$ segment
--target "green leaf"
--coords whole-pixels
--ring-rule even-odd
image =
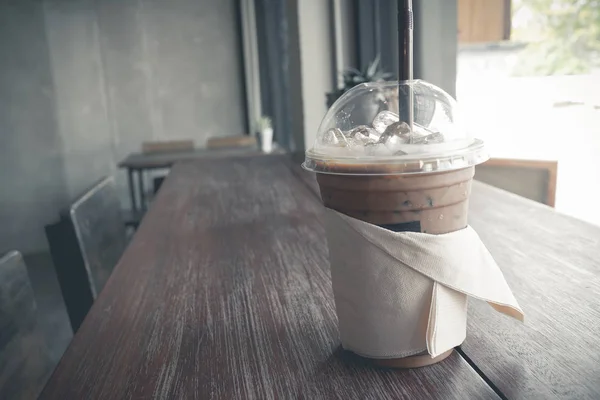
[[[379,66],[380,60],[380,55],[378,54],[377,56],[368,68],[367,70],[366,77],[370,77],[374,75],[377,70]]]
[[[379,81],[387,79],[393,75],[380,69],[380,56],[378,55],[373,61],[366,66],[362,71],[355,68],[347,68],[343,71],[342,75],[344,83],[344,88],[341,90],[348,90],[357,85],[362,83]]]

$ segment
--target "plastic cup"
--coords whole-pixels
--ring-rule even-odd
[[[423,81],[411,81],[362,84],[345,93],[328,111],[319,129],[314,147],[306,151],[305,169],[316,172],[322,200],[325,206],[360,220],[398,232],[409,231],[437,234],[449,233],[467,227],[468,205],[475,165],[487,160],[488,156],[482,141],[472,137],[463,129],[455,100],[440,88]],[[398,359],[373,359],[374,364],[387,367],[418,367],[438,362],[450,355],[450,351],[435,358],[425,354]],[[399,120],[399,115],[409,115],[405,111],[408,104],[414,104],[412,127]],[[408,96],[414,96],[411,103]]]

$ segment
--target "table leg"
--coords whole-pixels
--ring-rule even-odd
[[[145,194],[144,177],[143,170],[139,169],[141,170],[138,170],[138,182],[139,192],[140,204],[140,208],[142,211],[146,211],[146,199]]]
[[[135,214],[137,210],[137,204],[136,200],[134,184],[133,177],[134,170],[130,168],[128,168],[128,183],[130,194],[130,198],[132,210],[132,213]]]

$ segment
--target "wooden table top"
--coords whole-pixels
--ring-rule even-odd
[[[600,399],[600,228],[557,212],[550,208],[488,186],[476,185],[471,202],[469,222],[478,233],[496,260],[525,313],[525,324],[515,323],[492,312],[487,304],[477,301],[470,301],[467,339],[462,347],[464,354],[510,399],[555,398]]]
[[[118,165],[119,168],[141,169],[147,169],[168,168],[178,162],[200,159],[210,159],[232,157],[268,155],[255,147],[240,147],[236,148],[217,148],[213,149],[199,148],[191,150],[173,151],[146,153],[131,153],[123,160]],[[281,153],[281,149],[275,147],[273,154]]]
[[[460,350],[438,365],[412,370],[383,370],[365,365],[340,349],[322,221],[322,212],[314,177],[304,172],[285,155],[195,162],[175,165],[134,238],[66,352],[42,394],[42,399],[89,398],[405,398],[409,399],[558,398],[598,398],[600,394],[600,264],[597,259],[600,229],[561,215],[551,209],[482,184],[473,184],[470,221],[499,263],[527,316],[525,325],[496,313],[487,305],[473,299],[470,303],[468,338]]]

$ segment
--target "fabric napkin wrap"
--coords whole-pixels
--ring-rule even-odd
[[[325,219],[331,267],[332,283],[338,317],[340,337],[343,347],[365,357],[376,358],[400,358],[426,352],[435,357],[462,343],[466,336],[467,296],[487,301],[495,310],[521,321],[524,316],[501,271],[475,231],[470,227],[451,233],[438,235],[410,232],[394,232],[353,218],[326,208]]]

